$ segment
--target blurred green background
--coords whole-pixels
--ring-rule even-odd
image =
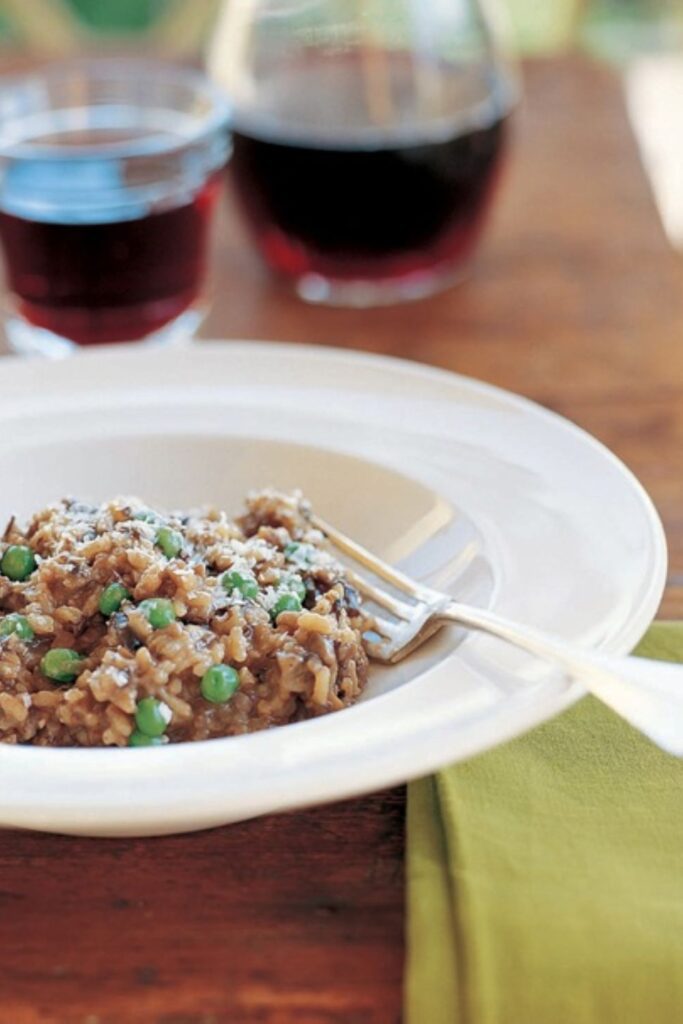
[[[64,54],[90,48],[126,45],[163,48],[169,55],[190,56],[200,52],[210,31],[222,0],[0,0],[0,54],[27,49],[52,54]],[[617,61],[624,60],[637,53],[665,49],[683,49],[683,0],[498,0],[499,4],[507,9],[518,49],[525,54],[555,53],[575,47]]]

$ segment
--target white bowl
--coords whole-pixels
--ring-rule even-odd
[[[62,363],[4,360],[0,376],[0,517],[23,516],[66,493],[97,500],[130,493],[163,507],[190,507],[211,501],[236,512],[247,489],[268,485],[303,489],[320,513],[406,571],[450,592],[588,645],[624,653],[640,638],[656,610],[665,581],[666,551],[661,525],[646,494],[625,467],[592,438],[558,417],[522,399],[467,379],[403,362],[327,349],[253,343],[205,343],[174,352],[126,346],[80,355]],[[424,774],[505,740],[556,714],[581,695],[581,689],[531,659],[486,638],[446,629],[407,662],[390,670],[375,667],[364,699],[355,707],[323,718],[243,737],[146,749],[54,749],[0,745],[0,825],[92,835],[140,835],[187,831],[360,793]]]

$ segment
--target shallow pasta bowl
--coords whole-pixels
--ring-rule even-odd
[[[523,399],[462,377],[395,360],[327,349],[247,342],[212,342],[163,354],[133,345],[83,354],[62,363],[4,360],[0,377],[0,519],[25,515],[66,493],[97,501],[119,494],[137,494],[152,505],[183,508],[212,502],[236,513],[247,490],[267,486],[302,489],[320,513],[384,558],[432,586],[589,646],[623,654],[637,642],[655,613],[665,583],[666,549],[661,525],[648,497],[629,471],[599,443],[569,423]],[[553,716],[581,696],[581,688],[536,662],[485,637],[445,630],[401,666],[374,668],[365,696],[355,707],[317,719],[242,737],[145,749],[54,749],[0,745],[0,825],[91,835],[139,835],[189,831],[365,792],[421,775],[493,746]]]

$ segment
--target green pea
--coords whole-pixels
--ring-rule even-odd
[[[45,654],[40,663],[41,670],[48,679],[60,683],[69,683],[74,681],[80,672],[79,663],[83,660],[83,656],[71,649],[63,648],[53,648]]]
[[[283,593],[276,601],[272,609],[271,614],[275,621],[280,614],[286,611],[301,611],[302,603],[299,597],[293,593]]]
[[[203,698],[212,703],[226,703],[233,696],[239,685],[239,677],[237,671],[231,666],[221,664],[213,666],[205,672],[201,680],[200,688]]]
[[[183,538],[181,534],[166,526],[161,526],[157,532],[155,539],[155,543],[162,551],[167,558],[171,559],[177,556],[181,551],[183,547]]]
[[[172,623],[176,618],[175,610],[172,603],[169,599],[159,598],[151,598],[142,601],[138,606],[145,616],[153,629],[161,629],[166,627]]]
[[[0,561],[0,572],[12,581],[23,581],[35,570],[37,565],[34,553],[30,547],[21,545],[10,545],[5,551]]]
[[[229,594],[237,590],[246,598],[254,598],[258,595],[259,589],[257,581],[251,574],[241,573],[235,570],[231,570],[223,574],[221,581],[222,585]]]
[[[160,746],[166,742],[167,738],[163,736],[149,736],[136,729],[130,734],[128,741],[128,746],[133,747]]]
[[[24,641],[29,641],[33,639],[35,634],[26,617],[17,613],[13,613],[8,615],[0,621],[0,636],[7,636],[14,634]]]
[[[100,595],[99,604],[99,609],[102,615],[108,617],[118,610],[123,602],[131,597],[129,591],[120,583],[112,583],[105,588]]]
[[[135,513],[133,517],[136,520],[146,522],[152,524],[157,524],[160,520],[160,516],[156,513],[150,510],[142,510]]]
[[[284,586],[287,592],[292,592],[302,604],[307,594],[307,589],[303,580],[297,575],[286,576],[284,580]]]
[[[300,542],[289,542],[284,549],[284,554],[287,560],[294,562],[299,565],[309,565],[313,559],[314,549],[312,545]]]
[[[139,732],[149,737],[159,737],[164,734],[172,716],[171,709],[161,701],[153,697],[145,697],[138,702],[135,714],[135,721]]]

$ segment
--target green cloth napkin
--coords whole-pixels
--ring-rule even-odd
[[[683,1018],[683,763],[665,754],[590,696],[547,724],[510,743],[410,786],[408,809],[408,955],[405,1024],[671,1024]],[[640,655],[666,660],[683,660],[683,624],[655,623],[636,651]]]

